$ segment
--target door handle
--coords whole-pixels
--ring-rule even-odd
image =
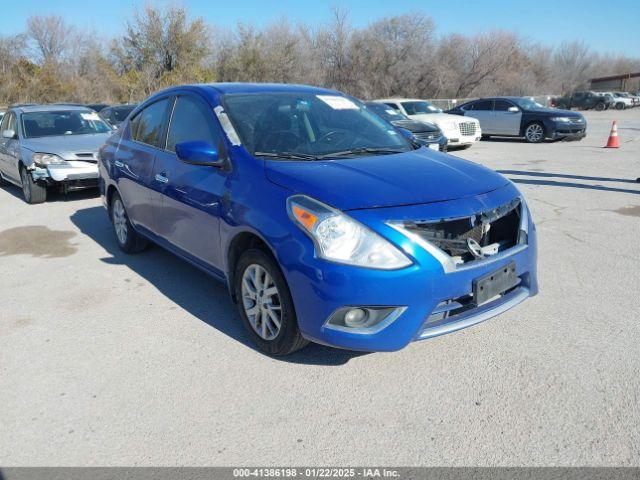
[[[115,166],[119,168],[120,168],[124,167],[124,163],[118,160],[117,159],[114,163]]]
[[[162,174],[156,174],[155,176],[155,180],[159,182],[164,184],[168,183],[168,178]]]

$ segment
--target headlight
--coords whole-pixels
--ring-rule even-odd
[[[39,166],[44,166],[58,164],[63,164],[67,162],[55,154],[43,153],[34,153],[32,157],[35,164]]]
[[[399,250],[386,240],[365,226],[343,213],[307,196],[297,195],[287,199],[287,207],[290,218],[314,241],[317,256],[333,262],[383,270],[394,270],[409,266],[412,262]]]
[[[552,121],[566,123],[571,122],[571,119],[568,117],[552,117],[551,119]]]

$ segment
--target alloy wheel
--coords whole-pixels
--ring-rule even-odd
[[[117,238],[121,245],[125,245],[127,241],[128,235],[128,231],[126,214],[121,200],[118,198],[114,201],[113,208],[113,223]]]
[[[268,341],[276,338],[281,330],[282,322],[282,306],[279,292],[271,275],[261,266],[257,264],[251,264],[244,270],[241,287],[243,307],[250,324],[254,331],[263,339]]]
[[[542,126],[535,123],[527,127],[526,132],[526,137],[529,142],[535,143],[539,142],[543,139],[544,133]]]

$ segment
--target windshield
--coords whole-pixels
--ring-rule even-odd
[[[402,102],[402,105],[408,115],[438,113],[442,111],[433,105],[429,102],[425,101],[411,101],[409,102]]]
[[[360,102],[340,95],[318,95],[306,93],[285,92],[258,94],[230,94],[224,96],[223,101],[226,110],[242,142],[249,152],[256,156],[309,160],[324,158],[392,153],[413,150],[412,144],[390,125],[364,107]]]
[[[375,102],[369,102],[365,104],[369,110],[373,112],[385,120],[390,122],[400,120],[407,120],[408,118],[404,115],[390,107],[384,104]]]
[[[33,112],[23,114],[22,119],[23,129],[25,138],[52,136],[78,135],[104,133],[108,133],[112,131],[110,127],[101,119],[96,112],[77,110],[66,111],[62,110],[59,111]]]
[[[521,109],[526,110],[543,110],[547,108],[530,98],[518,98],[513,100]]]

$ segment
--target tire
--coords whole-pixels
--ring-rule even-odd
[[[524,136],[525,140],[529,143],[540,143],[544,141],[546,137],[545,127],[539,122],[532,122],[525,128],[524,132]]]
[[[24,198],[27,204],[38,204],[46,202],[47,192],[46,187],[33,180],[33,177],[24,166],[21,166],[20,171],[21,184]]]
[[[114,228],[114,232],[118,245],[123,252],[131,254],[143,251],[148,245],[148,240],[137,233],[133,228],[130,222],[120,195],[116,192],[113,196],[110,207],[110,217]]]
[[[280,269],[272,257],[260,249],[251,249],[244,252],[240,257],[235,268],[234,281],[233,287],[238,306],[241,319],[256,346],[262,351],[273,356],[282,356],[290,354],[306,346],[309,342],[302,336],[298,326],[295,310],[288,286]]]
[[[617,103],[615,105],[616,110],[624,110],[625,108],[625,104],[621,102]]]
[[[606,109],[606,105],[602,102],[600,102],[596,104],[594,108],[597,111],[603,111]]]

